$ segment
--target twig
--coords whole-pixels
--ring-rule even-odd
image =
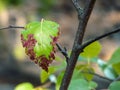
[[[72,54],[71,52],[70,59],[69,58],[68,62],[65,73],[62,80],[60,88],[60,90],[68,90],[68,87],[70,83],[73,73],[79,54],[83,51],[81,50],[78,51],[77,48],[77,46],[81,45],[82,43],[83,38],[87,23],[92,11],[94,5],[96,0],[88,0],[86,3],[82,18],[81,17],[81,21],[79,18],[79,24],[78,29],[76,33],[76,38],[75,36],[74,44],[72,50]],[[74,7],[76,4],[74,2],[77,0],[73,0]],[[82,13],[77,11],[78,13],[78,15],[81,15],[79,13]]]
[[[83,14],[83,10],[80,6],[78,2],[78,0],[72,0],[73,4],[76,9],[78,13],[78,18],[81,19]]]
[[[69,59],[68,55],[67,50],[66,48],[63,48],[59,45],[61,44],[56,43],[56,45],[60,51],[65,57],[68,64],[68,59]]]
[[[82,73],[86,73],[91,74],[103,79],[110,81],[113,81],[111,79],[107,78],[96,73],[90,71],[88,72],[82,71]]]
[[[112,34],[116,34],[114,33],[120,32],[120,28],[116,29],[115,30],[104,34],[93,39],[85,43],[81,46],[80,45],[79,50],[82,49],[83,49],[87,46],[96,41],[106,37],[107,36],[111,35]]]
[[[0,28],[0,30],[8,29],[13,28],[17,28],[24,29],[24,27],[20,26],[15,26],[11,25],[9,26],[4,28]]]

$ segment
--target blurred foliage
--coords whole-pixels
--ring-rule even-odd
[[[52,10],[55,4],[56,4],[57,0],[38,0],[39,6],[38,10],[38,14],[43,15],[47,15],[50,11],[51,13],[51,8]]]
[[[120,90],[120,81],[116,81],[112,83],[111,83],[109,87],[109,90]]]
[[[15,88],[15,90],[33,90],[33,85],[32,84],[28,82],[23,82],[25,83],[18,84]]]
[[[5,7],[13,6],[17,6],[22,4],[23,2],[23,0],[1,0],[0,3],[2,3],[2,4],[7,6]],[[1,7],[1,6],[0,5],[0,7]]]
[[[97,41],[95,42],[93,42],[93,43],[86,47],[85,47],[84,51],[79,55],[86,58],[93,58],[97,56],[98,56],[99,52],[100,54],[101,48],[101,44]]]

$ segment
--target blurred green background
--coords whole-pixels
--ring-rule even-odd
[[[77,14],[72,4],[71,0],[0,0],[0,28],[10,26],[8,25],[24,26],[28,23],[32,21],[39,21],[43,18],[48,20],[52,20],[58,22],[60,25],[61,34],[59,39],[59,43],[63,46],[65,46],[69,51],[72,47],[75,35],[75,31],[77,30],[78,23]],[[39,78],[40,68],[32,62],[30,62],[28,57],[25,55],[24,50],[21,44],[20,37],[20,33],[21,29],[10,29],[8,30],[0,30],[0,90],[13,90],[14,86],[22,82],[30,82],[34,85],[36,86],[41,85]],[[85,34],[85,39],[83,40],[88,40],[89,38],[93,38],[97,36],[106,32],[110,31],[115,28],[120,27],[120,0],[97,0],[96,4],[88,24],[86,33]],[[120,33],[116,33],[118,34],[112,35],[102,40],[100,40],[103,49],[100,55],[100,58],[107,60],[109,59],[111,55],[114,51],[120,44],[119,39],[120,41]],[[80,1],[80,5],[83,6],[86,0],[78,0]],[[59,52],[56,53],[59,55]]]

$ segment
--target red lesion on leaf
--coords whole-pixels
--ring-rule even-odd
[[[58,35],[54,37],[50,36],[52,39],[53,40],[49,43],[53,46],[53,48],[49,56],[47,57],[44,55],[40,55],[42,56],[37,57],[34,51],[34,48],[37,42],[37,40],[35,39],[33,34],[28,34],[27,39],[24,38],[22,34],[21,35],[21,39],[23,47],[25,47],[25,51],[28,56],[29,56],[32,61],[33,61],[41,67],[43,67],[41,68],[48,72],[48,68],[50,63],[52,63],[52,62],[55,58],[55,54],[54,56],[55,50],[55,46],[57,42],[58,38],[58,37],[60,33],[58,31]]]
[[[50,53],[49,58],[46,58],[44,55],[37,57],[34,51],[35,44],[38,42],[34,39],[34,35],[33,34],[29,34],[27,37],[27,41],[26,38],[25,40],[22,34],[21,35],[21,39],[23,47],[25,47],[25,51],[28,56],[29,56],[31,60],[35,62],[37,65],[38,63],[40,67],[43,67],[41,68],[48,72],[48,69],[49,65],[53,60],[54,58],[55,60],[54,52],[55,54],[55,50],[53,46],[53,51]],[[55,46],[55,43],[54,44]]]
[[[39,65],[41,67],[43,67],[41,68],[48,72],[48,68],[50,63],[52,63],[52,60],[50,58],[48,59],[44,56],[39,57],[40,60]]]
[[[34,47],[37,42],[34,38],[33,34],[29,34],[27,37],[27,40],[24,39],[23,35],[21,35],[21,39],[23,46],[24,48],[25,46],[25,51],[28,56],[29,56],[31,60],[34,60],[36,57],[34,51]]]

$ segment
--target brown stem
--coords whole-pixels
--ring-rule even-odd
[[[71,80],[75,66],[79,55],[82,51],[82,50],[77,51],[79,50],[77,50],[79,45],[83,44],[82,43],[83,38],[87,23],[89,18],[91,14],[91,12],[94,6],[96,0],[88,0],[86,3],[84,10],[83,15],[80,20],[79,23],[78,29],[76,33],[76,38],[75,36],[74,44],[72,50],[72,54],[71,52],[70,59],[69,58],[68,62],[65,73],[62,80],[60,88],[60,90],[67,90]],[[74,1],[76,0],[73,0],[73,3],[75,6]],[[78,14],[79,16],[79,11]]]
[[[15,26],[11,25],[9,26],[4,28],[0,28],[0,30],[8,29],[13,28],[17,28],[24,29],[24,27],[20,26]]]

